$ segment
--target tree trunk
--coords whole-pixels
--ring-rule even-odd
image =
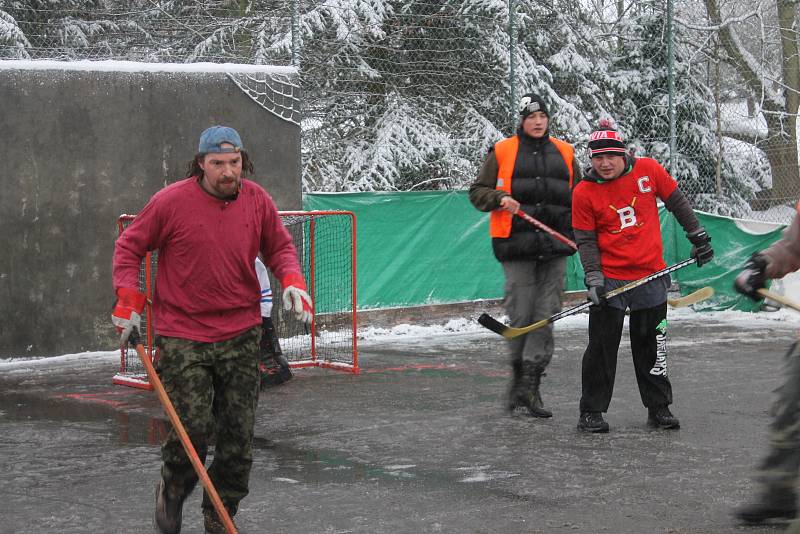
[[[758,143],[758,147],[763,150],[769,162],[772,178],[772,189],[760,191],[753,203],[753,209],[762,210],[772,206],[784,204],[794,204],[798,199],[798,191],[800,191],[800,172],[798,172],[798,153],[796,136],[794,135],[796,124],[795,116],[783,117],[783,124],[769,124],[773,123],[780,123],[779,116],[767,121],[769,134],[768,138]]]
[[[796,128],[798,107],[800,100],[798,93],[800,86],[800,63],[798,59],[798,45],[796,33],[796,0],[777,0],[782,57],[782,76],[784,87],[783,93],[785,100],[784,115],[766,121],[770,124],[770,135],[764,149],[770,162],[773,177],[772,192],[773,205],[789,203],[793,204],[797,201],[798,189],[800,185],[800,173],[798,169],[798,157]]]

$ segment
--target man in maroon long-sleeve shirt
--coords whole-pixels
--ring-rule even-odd
[[[166,390],[201,459],[205,460],[210,436],[216,434],[215,458],[207,471],[231,516],[247,493],[252,459],[252,441],[259,382],[258,357],[261,332],[260,288],[253,260],[259,253],[283,286],[284,307],[308,323],[313,310],[291,238],[282,224],[272,199],[259,185],[242,177],[254,170],[237,132],[229,127],[213,126],[202,133],[197,154],[192,162],[188,177],[157,192],[117,241],[113,261],[113,282],[118,300],[111,318],[125,343],[132,329],[138,325],[145,298],[138,290],[139,265],[148,251],[158,250],[158,267],[153,312],[160,358],[160,374]],[[199,480],[173,429],[163,445],[161,479],[157,487],[155,521],[161,533],[180,533],[183,502]],[[203,505],[206,532],[225,532],[208,496],[204,494]]]

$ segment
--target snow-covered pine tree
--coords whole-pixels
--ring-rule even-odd
[[[610,52],[598,38],[600,31],[599,21],[585,3],[568,0],[559,0],[552,5],[540,2],[519,3],[519,37],[517,77],[518,93],[535,92],[551,103],[551,115],[550,130],[554,135],[574,144],[579,148],[585,147],[588,134],[594,126],[594,118],[607,114],[608,98],[605,87],[597,82],[606,76]]]
[[[28,50],[32,47],[30,43],[12,15],[0,9],[0,59],[29,59],[30,55]]]
[[[608,109],[629,142],[635,146],[640,154],[655,158],[668,168],[697,208],[729,215],[738,214],[747,209],[747,198],[752,196],[753,190],[727,158],[722,160],[722,190],[718,192],[715,182],[718,148],[713,111],[713,96],[706,82],[705,64],[693,60],[685,45],[690,40],[683,36],[683,28],[676,26],[675,69],[675,85],[677,97],[674,103],[676,127],[675,153],[670,155],[668,73],[665,19],[660,4],[640,2],[635,9],[629,10],[616,26],[617,39],[607,41],[612,52],[606,88],[612,96]]]
[[[147,27],[148,19],[141,13],[143,0],[119,0],[114,2],[99,0],[14,0],[6,3],[3,9],[7,17],[0,16],[0,28],[9,27],[3,21],[9,17],[16,22],[17,28],[22,34],[13,46],[17,48],[21,46],[25,49],[24,57],[34,59],[78,60],[83,59],[128,59],[135,60],[150,57],[151,51],[157,49],[157,45]],[[4,50],[3,43],[0,39],[0,51]]]
[[[361,0],[339,0],[335,13],[328,2],[303,14],[303,48],[301,70],[306,104],[304,130],[304,183],[311,190],[387,190],[442,189],[460,186],[472,180],[488,146],[502,137],[500,130],[507,116],[507,36],[502,21],[507,20],[506,1],[466,0],[451,2],[412,0],[381,2]]]

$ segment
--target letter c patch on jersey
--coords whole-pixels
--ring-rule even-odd
[[[653,190],[649,184],[650,178],[646,175],[639,178],[637,182],[640,192],[644,193],[648,193]]]

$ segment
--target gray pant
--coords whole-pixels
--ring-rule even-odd
[[[523,327],[561,312],[567,257],[559,257],[547,261],[521,260],[502,262],[506,280],[504,305],[512,327]],[[543,370],[549,363],[554,352],[553,329],[552,324],[509,341],[512,365],[520,365],[523,360],[529,360],[538,368]]]
[[[769,449],[757,473],[757,478],[763,485],[767,493],[781,492],[794,496],[800,467],[800,346],[796,341],[786,354],[783,372],[784,381],[777,391],[777,398],[772,407],[772,420],[769,432]]]

